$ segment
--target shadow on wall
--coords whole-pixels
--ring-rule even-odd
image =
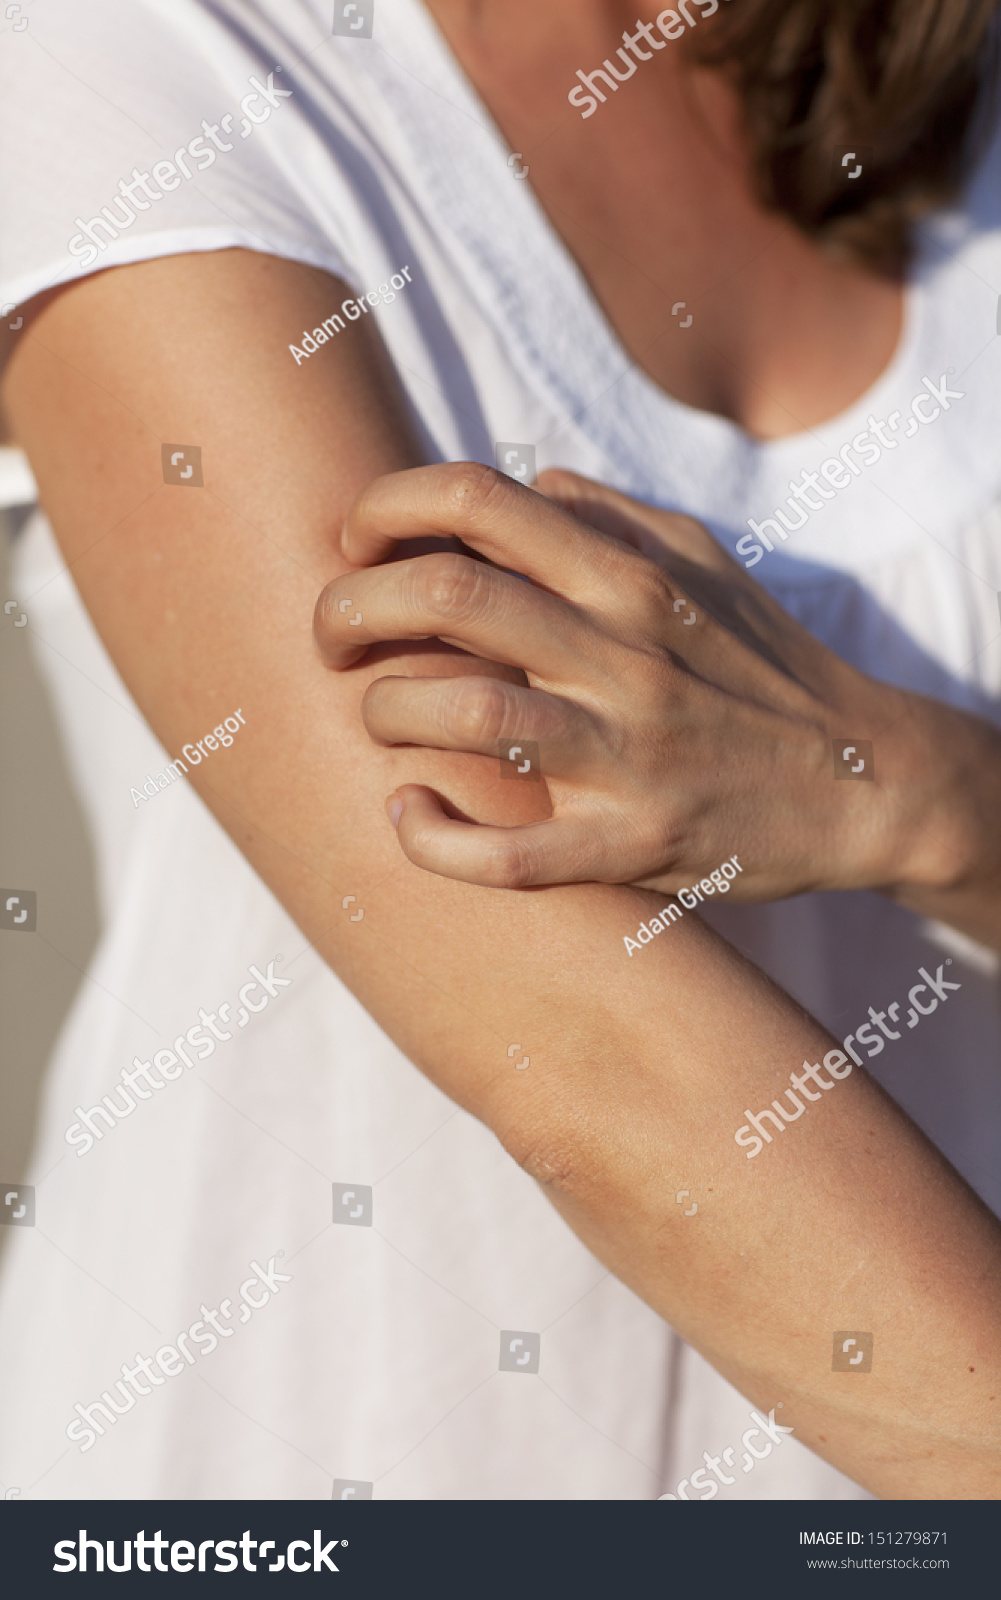
[[[0,609],[0,810],[0,885],[13,889],[32,889],[38,896],[38,930],[27,936],[0,929],[0,1007],[5,1045],[0,1066],[0,1180],[22,1181],[27,1173],[47,1061],[96,944],[99,931],[93,854],[84,817],[73,789],[54,714],[32,656],[27,628],[14,628],[18,612],[7,615]],[[28,514],[28,507],[0,511],[0,599],[11,600],[8,572],[12,541]],[[10,1230],[1,1229],[0,1253]]]

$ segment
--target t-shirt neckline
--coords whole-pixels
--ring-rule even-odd
[[[920,275],[912,270],[904,284],[901,326],[892,354],[870,385],[836,415],[776,438],[759,439],[727,416],[695,406],[671,394],[646,373],[629,353],[573,255],[534,190],[513,178],[506,195],[501,187],[500,206],[510,214],[510,238],[529,230],[539,255],[544,257],[553,282],[560,286],[567,312],[574,312],[580,325],[577,335],[596,353],[602,372],[619,369],[648,424],[657,416],[675,438],[682,428],[706,442],[714,434],[717,444],[764,462],[788,452],[796,458],[824,443],[826,435],[851,433],[859,416],[880,409],[885,397],[897,392],[919,345],[923,306]],[[444,33],[422,0],[400,0],[422,24],[426,42],[443,79],[465,104],[464,110],[497,147],[505,164],[510,153],[505,137],[453,51]],[[458,217],[455,190],[451,190],[450,219],[468,240],[471,223],[467,207]],[[537,356],[541,343],[533,337],[525,354]],[[491,221],[494,229],[501,225],[495,211]]]

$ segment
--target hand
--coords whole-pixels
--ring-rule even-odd
[[[575,881],[631,883],[672,893],[739,856],[735,899],[773,899],[809,890],[945,884],[961,845],[939,781],[943,738],[959,724],[987,725],[864,676],[828,650],[783,611],[690,517],[659,511],[568,472],[546,472],[537,494],[484,467],[463,464],[419,469],[375,481],[350,512],[341,541],[346,560],[366,568],[327,585],[316,606],[314,634],[328,664],[343,669],[376,641],[436,637],[527,673],[526,686],[493,678],[380,678],[369,686],[361,711],[374,740],[477,752],[498,759],[498,740],[536,741],[552,804],[552,819],[513,828],[484,827],[450,817],[430,789],[406,784],[389,801],[402,847],[413,863],[446,876],[507,888]],[[836,782],[833,740],[849,737],[874,740],[878,753],[876,782]],[[372,568],[401,541],[430,533],[457,536],[488,561],[448,552]]]

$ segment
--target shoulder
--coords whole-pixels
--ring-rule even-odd
[[[0,143],[19,152],[0,177],[0,208],[17,223],[0,237],[0,299],[20,306],[33,295],[93,270],[188,249],[261,248],[352,278],[351,239],[364,181],[347,155],[348,144],[366,136],[347,64],[335,53],[319,73],[310,56],[324,40],[314,7],[293,0],[208,4],[193,0],[49,0],[21,36],[6,38],[0,56]]]

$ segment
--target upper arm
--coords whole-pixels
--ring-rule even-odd
[[[19,441],[28,452],[48,514],[83,600],[129,690],[171,756],[240,707],[246,727],[226,754],[191,770],[188,778],[299,925],[391,1034],[420,1061],[434,1057],[431,1039],[448,1036],[468,1059],[481,1053],[463,1034],[471,1025],[492,1058],[520,1031],[488,1005],[486,990],[497,999],[497,958],[522,940],[529,904],[496,910],[497,893],[449,883],[413,868],[401,854],[383,808],[385,796],[403,779],[431,782],[454,803],[487,821],[527,820],[546,805],[538,787],[497,783],[497,765],[475,756],[376,747],[365,732],[358,707],[368,682],[387,670],[383,649],[343,674],[322,666],[310,636],[313,608],[321,587],[345,568],[337,540],[345,512],[369,479],[421,460],[386,357],[368,319],[359,320],[299,367],[287,347],[344,298],[344,288],[324,272],[247,251],[169,257],[98,274],[55,296],[31,320],[7,372],[5,398]],[[162,443],[199,446],[205,487],[165,486],[160,464]],[[473,660],[430,646],[393,651],[393,671],[453,672],[471,669]],[[352,924],[340,905],[346,893],[365,906],[365,922]]]

